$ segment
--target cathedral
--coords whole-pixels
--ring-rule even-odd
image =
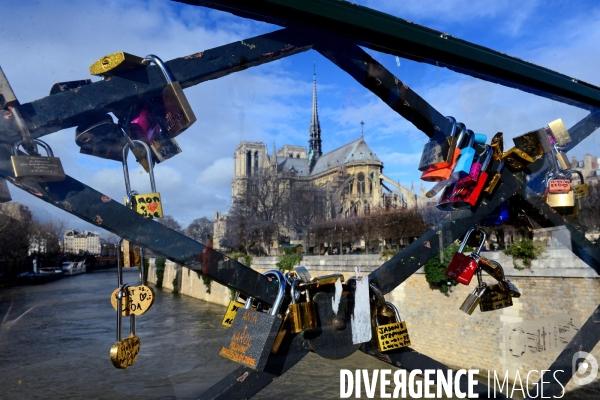
[[[241,141],[234,152],[234,176],[232,182],[232,199],[243,198],[249,179],[264,171],[271,173],[284,174],[292,180],[302,182],[323,190],[326,196],[327,208],[326,218],[330,219],[357,216],[381,208],[389,209],[422,207],[428,200],[424,194],[424,189],[422,185],[420,195],[416,194],[413,187],[409,190],[384,175],[382,162],[364,140],[364,135],[351,142],[323,155],[322,148],[321,129],[318,115],[316,77],[316,73],[313,77],[312,111],[309,133],[308,150],[303,146],[286,144],[277,150],[275,143],[270,154],[265,143]],[[219,248],[220,239],[224,237],[227,216],[216,211],[214,223],[214,247]]]

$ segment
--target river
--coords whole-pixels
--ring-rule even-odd
[[[43,285],[0,289],[0,399],[172,399],[193,399],[239,365],[218,355],[227,330],[220,322],[226,308],[155,288],[156,299],[151,309],[145,314],[137,318],[137,334],[142,342],[137,362],[125,370],[115,369],[111,364],[109,352],[116,335],[116,312],[110,304],[110,295],[116,287],[116,269],[92,272],[63,279]],[[358,352],[346,359],[334,362],[311,353],[289,371],[257,395],[255,399],[281,399],[281,397],[331,399],[340,397],[340,369],[366,369],[387,368],[387,364]],[[125,282],[136,283],[138,278],[135,270],[125,270]],[[124,318],[124,338],[129,330],[128,318]]]

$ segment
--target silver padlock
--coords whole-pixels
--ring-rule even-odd
[[[460,307],[460,310],[468,314],[471,315],[481,300],[482,297],[485,293],[487,289],[487,283],[482,283],[481,285],[474,289],[472,293],[468,295],[464,302]]]

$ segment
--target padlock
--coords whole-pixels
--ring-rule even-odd
[[[228,334],[226,341],[219,354],[224,357],[240,363],[258,371],[263,370],[282,324],[282,318],[277,315],[285,294],[286,284],[284,275],[278,270],[271,270],[263,274],[277,279],[279,283],[279,290],[276,300],[268,314],[263,312],[251,310],[252,297],[248,298],[244,309],[239,309]]]
[[[555,152],[554,152],[557,168],[558,170],[565,171],[570,170],[572,166],[568,158],[567,154],[562,151],[561,150],[555,143],[554,148]]]
[[[472,226],[466,234],[458,250],[454,255],[449,264],[445,273],[445,275],[465,285],[469,285],[473,276],[478,268],[478,259],[482,248],[486,240],[486,235],[484,231]],[[471,233],[477,229],[482,235],[482,239],[477,249],[469,255],[462,254]]]
[[[548,188],[549,192],[554,194],[559,193],[567,193],[571,191],[571,183],[570,179],[564,179],[559,176],[557,176],[549,180],[548,184]]]
[[[295,266],[294,268],[293,266],[293,271],[300,280],[305,283],[311,281],[312,278],[310,273],[305,266]]]
[[[498,161],[502,161],[502,157],[504,152],[503,149],[503,132],[499,132],[494,135],[494,136],[491,141],[490,147],[491,147],[493,152],[492,156],[494,160]]]
[[[532,163],[533,159],[529,155],[523,151],[515,147],[513,147],[503,154],[502,158],[508,168],[512,172],[517,172],[522,170]]]
[[[425,146],[422,155],[418,169],[420,171],[424,171],[431,168],[441,168],[448,167],[452,163],[453,157],[457,142],[457,125],[456,120],[452,117],[447,117],[452,123],[451,133],[445,137],[445,141],[441,143],[432,138]]]
[[[570,173],[574,173],[578,175],[580,180],[580,183],[576,185],[572,185],[571,187],[575,195],[575,199],[579,199],[588,195],[589,195],[589,189],[588,184],[584,182],[583,174],[580,171],[576,170],[571,170]]]
[[[18,150],[19,146],[24,143],[24,139],[14,144],[13,149],[14,154],[11,159],[16,182],[45,182],[64,181],[66,176],[61,163],[60,158],[54,156],[50,146],[44,142],[38,139],[33,139],[34,144],[43,147],[46,151],[48,157],[25,155],[19,155]]]
[[[148,311],[152,306],[155,299],[155,295],[151,287],[144,285],[134,286],[128,285],[124,295],[126,299],[122,305],[122,310],[123,316],[137,315],[141,315]],[[114,309],[117,310],[119,288],[116,288],[112,294],[111,299],[111,303]]]
[[[538,129],[513,138],[514,143],[516,148],[528,154],[533,159],[547,153],[552,152],[552,147],[545,129]]]
[[[504,166],[504,161],[500,161],[497,165],[493,172],[491,172],[491,178],[484,188],[483,191],[486,195],[491,196],[495,190],[499,182],[502,175],[502,171]]]
[[[488,145],[483,153],[479,155],[476,161],[472,163],[471,169],[468,175],[461,179],[457,181],[455,185],[455,189],[467,188],[476,185],[479,180],[482,171],[486,171],[492,157],[493,153],[492,149]]]
[[[0,178],[0,203],[3,203],[12,201],[12,198],[6,181],[4,178]]]
[[[475,288],[467,297],[462,304],[459,309],[469,315],[471,315],[481,300],[488,288],[486,283],[482,283],[482,284]]]
[[[474,146],[476,144],[485,144],[487,139],[486,135],[475,133],[471,130],[467,129],[467,133],[468,141],[466,146],[462,147],[460,155],[457,160],[451,175],[459,179],[463,178],[469,175],[472,165],[476,160],[476,152]]]
[[[492,284],[494,285],[489,285],[481,297],[480,296],[479,307],[481,312],[493,311],[496,310],[513,306],[513,302],[509,292],[501,290],[498,284]]]
[[[560,213],[569,215],[574,213],[575,199],[574,191],[572,189],[566,193],[551,193],[549,187],[552,180],[552,176],[547,179],[548,192],[546,197],[546,201],[549,206],[554,208]]]
[[[161,70],[167,81],[167,86],[163,89],[162,98],[163,113],[157,114],[157,118],[163,123],[160,125],[166,128],[166,132],[171,139],[182,133],[196,121],[196,117],[179,83],[175,81],[160,58],[154,55],[147,55],[145,59],[155,63]]]
[[[568,143],[572,141],[572,139],[566,127],[560,118],[548,124],[549,130],[555,141],[558,146],[563,146]]]
[[[465,144],[465,140],[468,139],[467,129],[464,124],[458,122],[456,130],[459,130],[459,133],[456,146],[449,164],[447,163],[437,165],[424,170],[421,176],[421,180],[436,182],[448,179],[451,175],[455,165],[461,153],[461,146]],[[439,167],[439,165],[447,165],[443,167]]]
[[[113,366],[120,369],[124,369],[132,365],[136,360],[139,353],[140,345],[140,340],[135,331],[135,317],[133,314],[130,318],[130,336],[122,340],[121,332],[122,324],[122,313],[118,311],[117,314],[117,340],[110,349],[110,356]],[[118,291],[117,300],[117,310],[122,310],[122,306],[123,296],[126,296],[125,292],[128,285],[124,283]]]
[[[238,301],[239,297],[239,292],[235,292],[234,299],[230,301],[227,309],[222,321],[222,325],[227,327],[231,327],[239,309],[244,308],[244,303]]]
[[[479,256],[479,264],[482,270],[488,274],[495,279],[498,283],[499,290],[503,292],[507,292],[511,297],[515,297],[517,298],[521,296],[519,291],[513,283],[508,280],[505,276],[503,268],[500,263],[494,260],[491,260],[483,256]]]
[[[146,59],[124,52],[114,52],[94,62],[89,68],[90,74],[95,75],[109,75],[123,70],[144,67],[149,63]]]
[[[469,206],[474,207],[479,200],[483,189],[486,184],[488,177],[488,173],[483,168],[483,167],[487,168],[487,165],[482,165],[482,169],[480,172],[477,182],[474,186],[468,187],[457,188],[456,184],[445,188],[445,190],[436,206],[438,209],[447,211],[458,207]]]
[[[146,218],[162,218],[163,216],[162,204],[160,194],[156,190],[152,162],[148,146],[142,141],[134,140],[133,142],[144,147],[146,151],[147,161],[150,168],[149,177],[150,175],[151,193],[143,194],[135,194],[132,198],[130,207],[138,213],[142,215]],[[127,161],[127,156],[130,145],[128,142],[123,148],[123,168],[125,181],[126,193],[131,195],[132,191],[130,185]]]
[[[385,302],[386,307],[394,311],[392,317],[395,321],[386,324],[380,325],[376,315],[376,328],[375,326],[379,351],[383,352],[408,346],[412,345],[411,344],[405,321],[402,321],[399,313],[396,307],[390,302]]]
[[[297,300],[296,291],[297,285],[301,282],[299,279],[295,279],[291,286],[291,303],[289,307],[290,324],[289,328],[292,333],[299,333],[303,331],[314,329],[318,327],[317,318],[317,312],[314,303],[310,301],[310,295],[308,289],[305,289],[306,297],[306,301],[298,303]]]

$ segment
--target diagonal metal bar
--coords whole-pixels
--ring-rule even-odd
[[[120,203],[109,198],[103,194],[68,176],[64,182],[47,182],[42,184],[30,183],[19,183],[15,181],[10,160],[7,154],[0,154],[0,174],[16,186],[45,201],[79,218],[162,254],[169,259],[201,273],[217,282],[273,305],[277,295],[278,285],[271,284],[265,276],[207,247],[202,244],[139,214],[127,208]],[[200,255],[203,250],[209,251],[210,256],[201,259]]]
[[[130,70],[111,77],[76,89],[54,94],[32,102],[23,104],[19,108],[34,139],[45,135],[82,124],[92,115],[110,112],[121,114],[132,104],[144,98],[157,95],[164,87],[165,83],[163,74],[157,66],[152,66],[145,68]],[[254,37],[165,62],[167,67],[177,81],[185,88],[213,79],[299,53],[310,49],[312,44],[309,39],[286,29]],[[8,113],[0,119],[0,142],[12,144],[20,138],[13,116]]]
[[[537,384],[538,388],[543,384],[545,398],[561,398],[564,394],[564,387],[572,378],[582,359],[581,357],[575,357],[576,353],[581,352],[590,353],[600,340],[600,306],[598,306],[586,322],[560,354],[550,367],[545,371],[547,375],[553,377],[546,380],[542,377]]]
[[[372,92],[391,108],[402,116],[429,137],[437,136],[443,138],[443,133],[449,134],[451,130],[451,122],[440,113],[427,102],[363,50],[354,44],[337,38],[335,42],[329,41],[316,44],[313,48],[350,75],[359,83]]]
[[[286,27],[301,27],[320,32],[345,37],[371,49],[423,62],[446,67],[461,73],[563,102],[586,109],[590,109],[589,105],[600,107],[600,88],[585,82],[503,53],[453,37],[444,33],[374,10],[348,2],[333,0],[257,0],[253,1],[239,0],[174,0],[179,2],[226,11],[239,16],[267,22]]]
[[[451,243],[462,236],[466,231],[516,193],[520,187],[524,187],[524,175],[521,173],[514,175],[505,168],[498,188],[492,199],[482,201],[475,211],[467,210],[453,211],[451,215],[391,259],[378,268],[369,275],[369,280],[375,282],[377,286],[384,294],[388,293],[403,282]]]
[[[277,354],[271,354],[263,372],[259,372],[247,367],[240,367],[207,390],[198,397],[198,399],[206,400],[211,399],[246,399],[250,398],[267,386],[284,373],[300,361],[309,351],[308,346],[302,335],[289,335],[282,343],[280,348]]]
[[[441,370],[447,375],[447,371],[453,371],[452,380],[454,380],[456,370],[455,370],[436,360],[424,354],[418,352],[409,347],[400,348],[382,353],[365,343],[360,350],[367,354],[372,356],[379,360],[397,367],[412,371],[419,370],[418,376],[422,376],[424,370]],[[460,376],[459,381],[459,390],[466,395],[468,392],[468,376],[465,374]],[[480,382],[473,388],[473,394],[484,395],[488,395],[489,387]],[[501,393],[497,393],[495,398],[504,399],[510,399]],[[458,394],[454,387],[452,393]]]

